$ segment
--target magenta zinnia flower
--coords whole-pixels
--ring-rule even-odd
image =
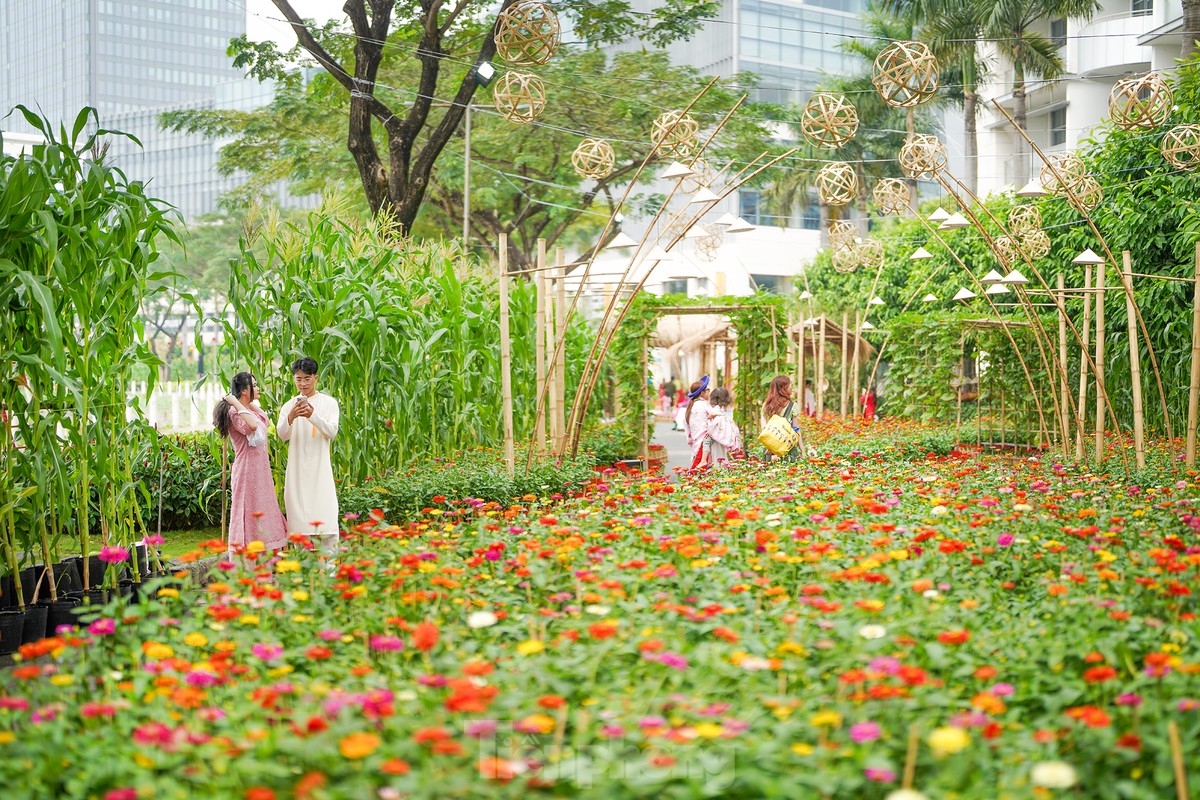
[[[370,649],[383,652],[393,652],[403,650],[405,646],[403,640],[394,636],[382,634],[377,634],[370,637],[369,643]]]
[[[110,546],[105,546],[99,551],[98,558],[103,561],[110,564],[115,564],[123,562],[129,559],[129,554],[128,550],[123,548]]]
[[[115,633],[116,624],[115,619],[109,618],[101,618],[92,622],[88,628],[88,632],[94,635],[101,636],[111,635]]]
[[[258,643],[252,646],[251,651],[253,655],[263,660],[268,661],[282,656],[284,649],[280,646],[276,644]]]
[[[874,722],[861,722],[851,726],[849,733],[853,741],[860,744],[876,740],[881,737],[881,730],[879,725]]]

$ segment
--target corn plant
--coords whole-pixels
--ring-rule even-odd
[[[339,400],[343,422],[333,450],[339,477],[353,481],[385,473],[417,457],[446,455],[476,446],[502,445],[498,308],[494,272],[469,260],[456,247],[399,238],[386,221],[347,222],[347,211],[332,199],[301,223],[283,223],[275,214],[250,219],[239,262],[232,271],[223,361],[257,374],[266,405],[276,411],[294,393],[289,368],[294,359],[307,355],[319,361],[321,388]],[[534,289],[528,282],[515,281],[510,296],[515,428],[518,440],[531,436],[535,404]],[[567,397],[571,397],[590,333],[579,321],[570,330],[567,358]]]
[[[6,420],[0,452],[0,529],[9,571],[16,571],[18,551],[39,550],[49,566],[54,543],[67,529],[75,532],[81,543],[86,582],[92,532],[98,532],[101,545],[129,546],[137,534],[146,493],[132,478],[132,464],[158,441],[135,407],[130,421],[126,397],[135,368],[158,365],[146,344],[140,311],[144,302],[164,276],[153,272],[157,236],[175,237],[168,206],[145,195],[144,188],[104,162],[103,136],[117,134],[95,129],[95,110],[82,110],[70,131],[53,127],[23,107],[17,109],[45,140],[27,155],[0,159],[0,361],[0,408]]]

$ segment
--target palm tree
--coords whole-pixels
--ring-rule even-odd
[[[1186,60],[1192,56],[1197,48],[1196,42],[1200,37],[1200,0],[1182,0],[1182,42],[1181,57]]]
[[[1013,65],[1012,91],[1015,123],[1023,130],[1027,130],[1026,77],[1050,79],[1062,76],[1066,69],[1058,47],[1046,36],[1033,30],[1046,20],[1060,18],[1088,20],[1101,8],[1099,0],[974,0],[971,4],[977,13],[983,38],[993,41],[999,53]],[[1018,186],[1029,180],[1029,161],[1027,144],[1018,136],[1015,154]]]

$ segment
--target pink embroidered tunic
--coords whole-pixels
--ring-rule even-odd
[[[247,417],[229,408],[230,436],[235,454],[231,475],[231,500],[228,543],[231,548],[246,545],[253,541],[262,541],[267,549],[283,548],[287,542],[287,531],[284,517],[280,510],[271,471],[267,442],[252,447],[247,438],[256,433],[257,428]],[[270,420],[259,408],[250,408],[264,432],[270,430]]]

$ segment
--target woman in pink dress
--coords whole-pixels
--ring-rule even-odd
[[[256,381],[249,372],[241,372],[233,377],[230,393],[218,403],[214,411],[214,425],[220,435],[231,439],[235,455],[231,475],[231,497],[228,546],[231,550],[248,545],[251,541],[261,541],[268,550],[280,549],[287,544],[286,523],[280,510],[270,466],[267,439],[272,426],[269,418],[256,403],[259,394]]]

